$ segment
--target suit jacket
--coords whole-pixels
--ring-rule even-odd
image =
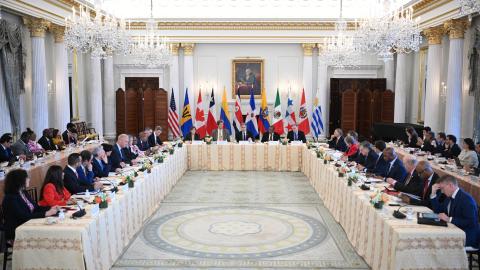
[[[253,141],[255,140],[254,136],[248,131],[244,131],[246,132],[246,139],[244,140],[243,137],[243,133],[242,131],[238,131],[237,133],[236,131],[235,138],[237,142],[242,141],[247,141],[250,139]]]
[[[140,151],[146,151],[150,149],[150,145],[148,141],[148,137],[147,140],[147,141],[138,140],[138,141],[137,145]]]
[[[94,181],[94,177],[93,166],[92,167],[92,171],[88,171],[86,167],[84,171],[84,168],[81,166],[76,169],[76,170],[78,174],[78,180],[80,184],[85,186],[92,185]],[[86,169],[86,173],[85,171]]]
[[[124,149],[119,149],[118,145],[116,143],[113,147],[113,148],[112,152],[110,156],[109,163],[111,164],[111,168],[110,169],[112,172],[116,170],[117,168],[121,168],[120,163],[122,162],[130,164],[130,161],[127,154]]]
[[[93,158],[92,163],[92,169],[95,177],[107,177],[109,174],[111,168],[110,164],[105,163],[103,160],[98,160],[95,158]]]
[[[437,196],[431,200],[432,209],[436,213],[443,213],[448,214],[448,216],[452,218],[451,223],[455,225],[464,231],[466,235],[466,246],[478,247],[478,232],[479,228],[478,221],[478,208],[476,203],[472,196],[460,188],[454,198],[446,198],[441,202],[439,196]],[[450,211],[448,211],[448,205],[450,202]]]
[[[38,141],[38,142],[42,147],[44,150],[49,151],[57,150],[57,148],[53,142],[53,140],[52,139],[45,136],[42,136]]]
[[[435,150],[435,153],[438,153],[443,154],[443,153],[445,150],[445,142],[441,143],[443,144],[438,143],[438,140],[437,142],[437,146]]]
[[[407,173],[407,176],[401,181],[397,181],[394,186],[394,189],[401,192],[412,194],[418,196],[422,196],[423,188],[423,181],[419,176],[415,170],[412,174]]]
[[[433,144],[432,146],[433,141],[434,141],[436,145],[436,141],[435,140],[431,141],[429,140],[425,140],[423,146],[422,145],[421,150],[425,152],[429,152],[432,153],[432,154],[436,152],[436,148]]]
[[[222,134],[223,132],[223,139],[229,142],[230,142],[230,136],[227,129],[223,129]],[[217,141],[218,139],[218,129],[214,129],[216,130],[213,130],[212,135],[214,141]]]
[[[11,147],[11,149],[12,153],[16,156],[21,155],[25,155],[28,157],[34,156],[33,155],[33,154],[29,149],[27,145],[20,139],[19,138]]]
[[[377,164],[378,155],[375,151],[371,150],[366,157],[360,153],[360,151],[356,159],[356,161],[359,165],[360,164],[365,167],[367,171],[371,171],[375,168],[376,162]]]
[[[5,161],[11,162],[16,160],[16,158],[13,154],[12,150],[10,148],[6,148],[6,150],[3,145],[0,145],[0,162],[7,162]]]
[[[63,141],[64,141],[66,145],[71,144],[69,143],[77,144],[77,140],[74,138],[69,138],[68,133],[68,132],[66,129],[62,134]]]
[[[2,205],[5,217],[5,236],[7,240],[14,240],[15,236],[15,229],[19,226],[33,218],[44,218],[46,211],[50,208],[38,206],[26,192],[24,192],[25,196],[35,208],[31,212],[26,202],[22,198],[20,194],[5,194]]]
[[[139,155],[135,153],[131,150],[130,146],[127,146],[127,147],[123,149],[123,154],[124,152],[127,156],[127,159],[131,161],[132,160],[136,159],[138,156]]]
[[[79,192],[84,192],[88,189],[89,191],[93,191],[94,189],[93,185],[86,185],[79,183],[79,179],[75,173],[70,167],[66,166],[64,169],[64,185],[67,190],[72,194],[81,193]]]
[[[451,158],[458,157],[461,152],[461,150],[457,143],[452,146],[453,147],[446,148],[445,146],[445,148],[442,155],[443,156],[446,158]]]
[[[378,157],[377,162],[376,160],[375,166],[371,171],[367,170],[367,172],[370,172],[375,174],[376,175],[384,177],[386,176],[387,165],[388,167],[389,165],[390,164],[386,162],[383,157],[383,153],[381,153]]]
[[[329,147],[342,152],[346,152],[348,147],[344,141],[344,137],[342,135],[338,140],[335,138],[331,140],[328,142],[329,146]]]
[[[390,162],[387,162],[387,164],[385,174],[385,178],[392,178],[396,180],[397,181],[403,182],[406,178],[407,172],[402,162],[398,157],[393,164],[390,169]]]
[[[301,142],[306,143],[306,138],[304,132],[303,132],[299,130],[297,136],[297,141],[303,141]],[[287,135],[287,138],[289,142],[294,141],[295,137],[294,139],[294,134],[293,130],[291,131],[289,131]]]
[[[410,139],[407,138],[406,145],[407,147],[414,148],[419,148],[418,144],[417,146],[418,141],[418,137],[413,137]]]
[[[427,189],[426,189],[425,193],[423,193],[424,187],[424,181],[425,180],[421,179],[422,185],[422,190],[420,195],[421,199],[422,200],[410,199],[410,204],[415,205],[419,205],[424,206],[430,208],[432,208],[430,197],[432,189],[433,183],[434,185],[439,178],[439,176],[435,173],[434,173],[430,182]],[[443,195],[440,196],[441,192],[439,190],[438,192],[439,200],[442,201],[445,199],[445,196]]]
[[[185,135],[184,140],[187,141],[192,141],[192,136],[191,132],[189,132]],[[200,138],[199,134],[195,133],[193,137],[193,140],[200,140]]]
[[[270,134],[268,131],[264,133],[262,137],[261,142],[268,142],[269,140]],[[277,133],[273,132],[273,141],[277,141],[281,138],[280,137]]]
[[[152,133],[148,138],[148,142],[151,148],[152,147],[153,147],[157,145],[163,145],[163,143],[158,136],[155,135],[155,133]]]

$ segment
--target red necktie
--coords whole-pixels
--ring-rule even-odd
[[[429,185],[428,180],[428,178],[424,180],[424,185],[423,194],[423,198],[425,198],[427,190]]]

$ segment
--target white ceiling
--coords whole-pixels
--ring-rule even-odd
[[[173,20],[198,19],[221,20],[248,20],[252,19],[277,20],[313,20],[326,19],[326,20],[339,18],[340,14],[340,0],[153,0],[153,16],[158,19]],[[150,0],[86,0],[84,1],[99,5],[102,9],[111,14],[121,18],[146,18],[150,17]],[[343,18],[360,18],[371,16],[373,2],[393,2],[395,8],[406,4],[412,0],[343,0]]]

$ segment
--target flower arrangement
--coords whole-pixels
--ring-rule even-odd
[[[132,177],[131,176],[127,176],[126,179],[126,183],[127,183],[129,188],[133,188],[134,186],[134,182]]]
[[[182,148],[183,146],[183,141],[181,140],[179,140],[177,144],[178,148]]]
[[[212,143],[213,139],[210,135],[206,135],[208,136],[205,136],[204,141],[205,139],[206,144],[209,145]]]
[[[384,204],[388,202],[388,195],[380,191],[377,191],[369,197],[372,199],[370,201],[373,206],[377,209],[382,209],[384,205]]]
[[[101,192],[95,196],[94,201],[95,203],[99,204],[99,208],[104,209],[104,208],[108,208],[108,203],[112,201],[111,200],[106,194],[106,193]]]
[[[144,163],[143,164],[140,170],[141,171],[147,171],[147,173],[151,173],[152,165],[153,164],[149,161],[147,161]]]
[[[345,166],[342,166],[338,168],[338,176],[340,177],[344,177],[345,175],[346,174],[351,171],[350,170],[349,168]]]
[[[348,178],[348,183],[347,181],[348,186],[352,186],[352,184],[357,182],[359,178],[359,175],[355,173],[353,173],[349,175]]]
[[[159,163],[163,163],[164,161],[164,157],[161,153],[159,154],[154,155],[154,162]]]
[[[283,145],[287,145],[288,143],[288,138],[284,137],[283,136],[280,140],[282,144]]]
[[[172,146],[168,148],[169,154],[172,155],[174,154],[174,149],[175,151],[174,146],[173,144]]]

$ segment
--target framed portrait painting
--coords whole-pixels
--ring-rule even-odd
[[[234,59],[232,62],[232,96],[234,97],[239,93],[242,98],[246,98],[250,96],[250,91],[253,90],[255,98],[261,98],[262,91],[264,87],[264,59],[252,59],[248,58],[246,59]]]

